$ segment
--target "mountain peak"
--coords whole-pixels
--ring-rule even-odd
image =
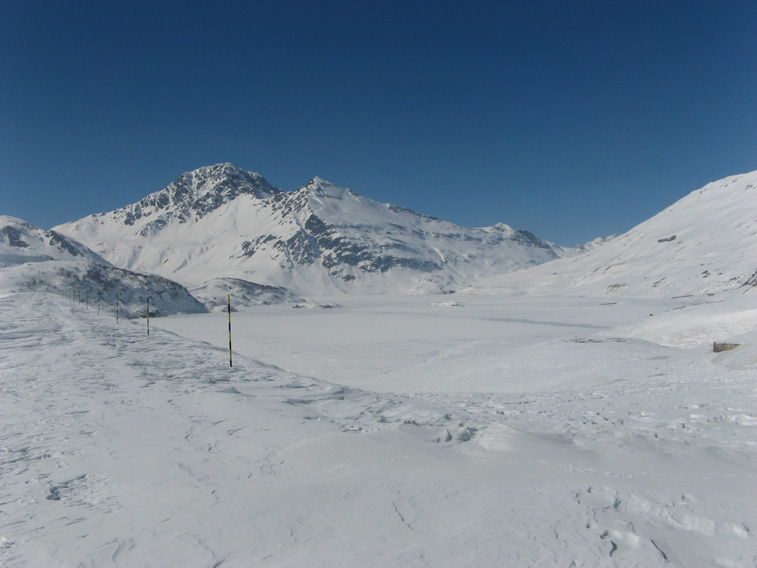
[[[334,184],[318,176],[314,176],[305,186],[306,189],[322,189],[336,187]]]
[[[499,222],[492,226],[488,227],[484,227],[483,230],[490,232],[497,233],[502,233],[508,235],[514,234],[515,230],[505,223]]]
[[[163,229],[173,217],[181,224],[192,218],[199,219],[241,195],[249,195],[259,199],[266,199],[283,191],[272,185],[260,174],[246,171],[231,163],[227,162],[199,168],[182,174],[162,190],[151,194],[134,204],[116,210],[110,214],[115,219],[121,219],[124,225],[140,225],[147,234],[152,234]]]
[[[260,175],[241,170],[232,164],[222,163],[187,172],[164,189],[129,207],[111,213],[67,224],[62,230],[94,246],[111,261],[123,267],[157,273],[197,286],[212,277],[246,278],[251,274],[261,284],[288,287],[301,294],[347,291],[383,293],[392,290],[407,292],[448,291],[468,282],[472,275],[495,266],[504,271],[554,259],[557,255],[532,235],[503,229],[490,231],[464,228],[396,206],[378,202],[316,176],[294,192],[283,192],[271,186]]]
[[[158,194],[164,192],[173,193],[173,196],[180,200],[192,200],[208,194],[220,194],[228,200],[232,199],[241,194],[250,194],[260,198],[265,198],[280,192],[281,190],[273,186],[261,175],[255,172],[248,172],[231,163],[227,162],[199,168],[183,174]]]

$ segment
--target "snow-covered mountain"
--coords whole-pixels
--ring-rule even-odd
[[[628,232],[603,242],[596,242],[583,254],[570,258],[563,258],[545,265],[482,279],[473,289],[499,292],[508,289],[531,293],[554,293],[558,291],[587,295],[669,297],[673,296],[710,294],[742,288],[746,291],[757,286],[757,171],[712,182],[693,192]]]
[[[0,216],[0,294],[41,291],[63,295],[83,304],[92,304],[93,310],[97,303],[109,310],[114,308],[118,292],[120,314],[124,317],[143,316],[146,311],[146,295],[149,290],[151,298],[150,315],[164,315],[175,313],[206,312],[205,307],[188,293],[183,286],[160,276],[140,274],[112,266],[95,253],[80,243],[54,231],[45,231],[22,220],[7,216]]]
[[[142,316],[146,287],[159,311],[177,284],[100,264],[83,245],[51,246],[45,232],[14,219],[0,219],[0,337],[2,526],[0,566],[367,566],[598,566],[611,567],[756,566],[754,373],[757,368],[757,176],[756,172],[711,183],[624,235],[591,245],[585,254],[487,279],[487,286],[500,296],[434,297],[343,297],[330,309],[306,311],[277,306],[235,314],[232,368],[225,317],[214,314],[159,319],[148,338],[143,322],[120,322],[85,308],[79,299],[98,290],[129,289],[132,315]],[[199,191],[185,210],[157,198],[131,210],[134,230],[166,214],[166,225],[134,244],[154,252],[174,238],[163,260],[205,260],[207,252],[189,238],[217,246],[210,229],[240,234],[252,213],[275,229],[273,240],[306,233],[323,270],[325,259],[373,253],[388,229],[376,217],[416,222],[393,229],[417,247],[444,241],[423,232],[442,223],[376,203],[315,180],[313,190],[299,191],[300,209],[281,191],[258,197],[235,186],[217,201]],[[285,292],[221,276],[194,291],[208,303],[228,292],[253,303]],[[249,243],[249,259],[291,253],[298,241]],[[399,264],[377,272],[396,285],[396,272],[421,270]],[[517,235],[502,225],[484,231],[494,239]],[[737,349],[715,354],[714,341],[741,345]],[[346,209],[354,219],[351,226],[337,225]],[[592,296],[639,295],[615,302]],[[501,294],[509,288],[535,296]],[[313,215],[328,229],[317,231]],[[165,281],[165,295],[154,289]]]
[[[48,260],[87,260],[105,265],[110,264],[85,246],[78,242],[56,231],[45,231],[22,220],[11,216],[0,215],[0,268],[31,262],[36,262]]]
[[[266,285],[287,287],[301,294],[344,292],[382,293],[387,292],[414,293],[451,291],[481,275],[538,264],[557,258],[559,249],[529,233],[500,224],[486,228],[466,228],[393,205],[380,203],[316,177],[297,191],[284,192],[266,182],[260,175],[243,171],[231,164],[220,164],[185,173],[167,187],[135,204],[61,225],[55,229],[81,241],[116,265],[133,270],[157,273],[190,286],[199,286],[214,278],[238,278]]]
[[[585,243],[577,245],[577,246],[570,248],[563,247],[559,254],[560,258],[566,258],[583,254],[595,248],[604,244],[618,236],[617,234],[606,237],[599,237]]]
[[[198,220],[241,195],[246,195],[261,199],[267,198],[282,192],[256,173],[246,172],[231,164],[226,163],[203,168],[183,174],[161,191],[149,195],[138,202],[115,211],[113,217],[123,221],[123,225],[139,227],[141,237],[148,237],[159,232],[173,221],[182,224],[192,220]]]

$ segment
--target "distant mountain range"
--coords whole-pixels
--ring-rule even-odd
[[[466,228],[390,204],[382,204],[316,177],[295,192],[285,192],[269,184],[263,177],[227,163],[202,168],[182,175],[165,188],[136,203],[107,213],[96,214],[56,227],[56,231],[82,242],[114,265],[141,272],[156,273],[194,288],[216,278],[236,278],[270,286],[285,287],[298,294],[361,293],[448,293],[483,275],[539,264],[558,258],[562,249],[529,233],[500,224],[485,228]]]
[[[625,234],[599,239],[570,251],[503,224],[485,228],[465,228],[389,204],[382,204],[316,177],[297,191],[285,192],[269,184],[263,177],[226,163],[183,174],[166,188],[128,206],[106,213],[100,213],[45,231],[13,217],[0,216],[0,289],[7,291],[44,290],[69,293],[72,289],[94,298],[99,292],[110,302],[118,289],[127,310],[136,315],[144,312],[144,295],[149,288],[157,314],[223,309],[226,294],[234,295],[236,307],[260,303],[303,302],[302,296],[338,293],[442,293],[460,291],[479,293],[577,294],[597,297],[711,295],[726,291],[749,292],[757,288],[757,172],[728,177],[695,191]]]

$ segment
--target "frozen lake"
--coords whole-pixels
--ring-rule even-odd
[[[649,313],[669,310],[682,304],[668,301],[614,302],[609,300],[457,295],[438,296],[346,296],[317,298],[297,309],[290,304],[252,307],[232,313],[233,351],[298,373],[337,383],[380,391],[405,392],[425,388],[421,380],[399,382],[391,375],[462,350],[484,353],[492,349],[520,351],[536,344],[552,340],[608,334],[619,324],[649,317]],[[153,320],[154,326],[222,347],[228,347],[227,314],[170,316]],[[448,390],[443,376],[429,377],[428,390]],[[455,386],[462,391],[481,389],[475,382]]]

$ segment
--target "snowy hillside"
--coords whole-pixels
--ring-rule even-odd
[[[303,302],[302,298],[294,295],[285,288],[262,285],[235,278],[221,278],[212,280],[201,286],[191,289],[191,294],[205,305],[211,311],[223,311],[227,306],[227,298],[230,294],[233,299],[232,311],[248,306]]]
[[[516,231],[503,224],[481,229],[465,228],[388,204],[382,204],[317,178],[295,192],[283,192],[271,186],[257,174],[245,173],[229,163],[200,169],[184,175],[163,190],[145,198],[139,203],[108,213],[94,215],[55,228],[83,242],[116,265],[133,270],[157,273],[194,287],[214,278],[238,278],[262,284],[287,287],[301,294],[342,292],[399,293],[448,292],[482,275],[541,263],[557,258],[559,249],[525,231]]]
[[[45,231],[20,219],[0,214],[0,268],[22,264],[26,262],[37,262],[47,260],[87,260],[105,265],[110,264],[82,244],[53,230]]]
[[[156,275],[146,275],[89,262],[52,260],[14,266],[0,269],[0,294],[37,291],[68,297],[70,301],[96,310],[99,305],[108,312],[115,312],[117,293],[120,317],[125,318],[144,317],[147,310],[147,292],[150,296],[150,316],[161,316],[179,313],[201,313],[207,311],[204,305],[196,299],[182,286],[172,281]]]
[[[98,305],[109,311],[115,310],[116,296],[118,292],[120,315],[125,318],[144,316],[147,309],[146,295],[148,290],[152,297],[150,315],[165,315],[173,313],[193,313],[206,311],[204,306],[194,299],[184,287],[160,276],[139,274],[112,266],[82,244],[54,231],[44,231],[19,219],[4,216],[0,218],[0,294],[35,291],[40,291],[64,296],[71,300],[96,309]]]
[[[544,265],[508,274],[484,278],[472,289],[499,292],[506,290],[545,294],[561,291],[584,295],[669,297],[673,296],[709,294],[741,288],[745,290],[757,284],[757,171],[730,177],[707,184],[626,233],[594,246],[579,256],[557,260]]]

